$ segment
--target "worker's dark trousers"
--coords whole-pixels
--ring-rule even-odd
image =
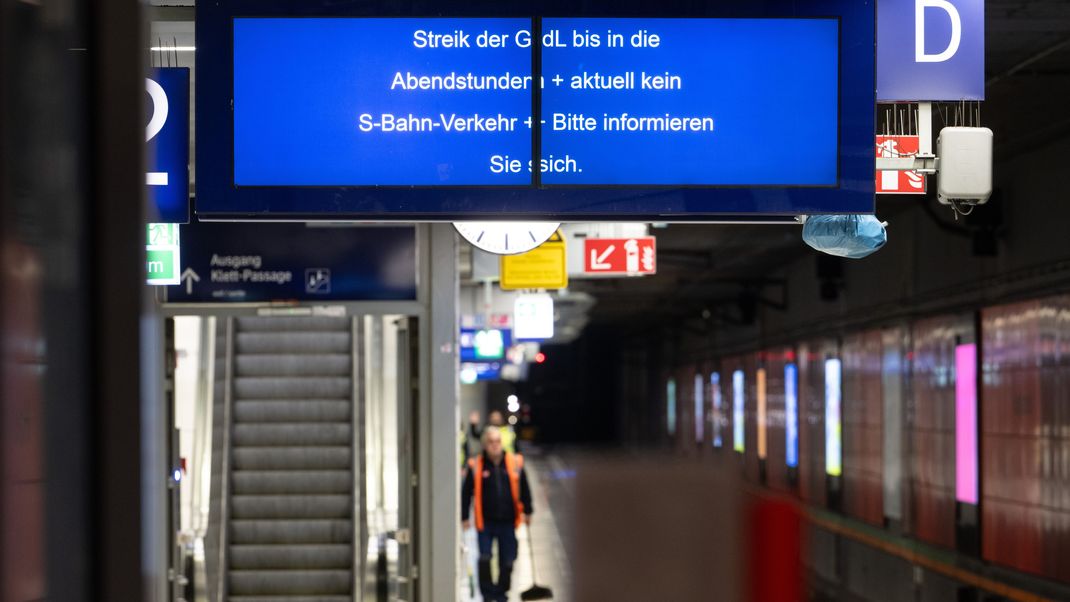
[[[511,583],[511,574],[517,555],[518,546],[514,523],[486,522],[483,530],[478,532],[479,560],[479,577],[481,594],[486,602],[506,602]],[[498,583],[493,582],[491,570],[492,545],[495,538],[498,542],[499,560]]]

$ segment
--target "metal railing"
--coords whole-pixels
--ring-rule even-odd
[[[228,598],[228,556],[230,494],[229,490],[232,422],[231,414],[233,393],[234,342],[235,318],[228,316],[226,324],[226,342],[223,418],[223,433],[220,481],[220,510],[217,588],[219,596],[218,602],[225,602]]]

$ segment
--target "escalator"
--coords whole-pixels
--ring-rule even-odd
[[[360,584],[353,544],[358,541],[354,467],[355,450],[359,442],[354,425],[356,347],[355,320],[348,318],[294,317],[261,317],[221,319],[216,348],[216,383],[213,410],[212,506],[206,545],[206,562],[210,600],[234,602],[351,602]]]

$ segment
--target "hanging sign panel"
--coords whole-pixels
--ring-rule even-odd
[[[869,212],[874,206],[869,147],[873,128],[873,6],[847,0],[800,3],[776,0],[743,9],[738,2],[714,2],[697,15],[689,3],[669,0],[663,8],[673,18],[514,17],[531,9],[506,3],[481,16],[421,18],[348,13],[330,2],[272,3],[224,0],[198,10],[198,54],[202,56],[197,105],[200,134],[197,212],[206,217],[433,219],[467,220],[482,216],[578,219],[704,218],[726,216]],[[598,1],[582,10],[603,16],[615,6]]]
[[[627,239],[614,239],[588,238],[583,240],[584,262],[584,274],[589,275],[651,275],[656,273],[656,237],[638,237]]]
[[[148,168],[146,175],[147,195],[155,213],[152,218],[155,222],[170,223],[188,223],[190,219],[189,212],[190,82],[190,70],[186,68],[155,68],[146,80],[147,103],[146,114],[150,117],[146,128],[147,150],[146,160]]]
[[[416,296],[415,230],[411,227],[313,227],[298,223],[193,223],[182,227],[181,271],[176,286],[167,287],[167,303],[219,303],[414,300]]]
[[[984,59],[985,9],[983,0],[880,0],[878,5],[877,97],[880,102],[909,101],[982,101],[985,97],[985,63]]]
[[[566,244],[559,231],[540,246],[525,253],[514,255],[504,255],[500,257],[500,287],[505,290],[542,289],[559,289],[568,287],[568,278],[566,257]]]
[[[147,227],[146,254],[146,264],[147,284],[154,285],[174,285],[179,283],[181,261],[180,246],[180,224],[168,223],[149,223]]]
[[[528,294],[526,295],[518,295],[514,303],[514,314],[515,334],[518,339],[525,340],[544,340],[554,338],[554,305],[553,298],[547,294]]]
[[[904,194],[925,195],[927,187],[925,175],[913,170],[877,170],[876,194]],[[876,136],[876,158],[892,158],[913,157],[918,154],[920,146],[920,138],[916,135],[890,136],[880,136]]]

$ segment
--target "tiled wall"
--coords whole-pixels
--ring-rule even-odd
[[[798,349],[799,380],[799,492],[802,499],[820,506],[825,506],[827,496],[825,470],[825,417],[824,352],[826,345],[819,341],[811,341],[801,344]]]
[[[990,308],[983,311],[981,448],[983,452],[982,469],[982,513],[983,555],[987,560],[1070,583],[1070,294],[1029,302]]]
[[[705,375],[707,386],[707,403],[711,418],[709,435],[710,441],[710,446],[722,452],[726,449],[731,449],[730,437],[731,431],[730,415],[726,393],[725,376],[720,362],[710,365]],[[720,446],[714,446],[714,439],[720,437]],[[720,408],[716,406],[715,399],[720,399]],[[712,378],[715,373],[717,378]]]
[[[734,450],[737,417],[734,410],[735,397],[734,388],[734,375],[736,371],[742,370],[744,375],[744,413],[751,408],[752,384],[754,376],[753,369],[748,370],[749,366],[745,356],[732,356],[725,359],[721,364],[721,372],[723,400],[727,421],[724,432],[724,450],[739,456],[740,461],[745,467],[747,454],[753,453],[754,435],[749,427],[748,422],[754,421],[752,416],[749,421],[745,415],[743,422],[744,444],[744,453],[740,454]]]
[[[757,397],[756,375],[758,364],[756,352],[739,357],[739,362],[745,374],[745,435],[746,447],[744,455],[744,463],[745,475],[748,480],[755,483],[759,482],[760,473],[758,450]]]
[[[955,549],[958,500],[956,486],[957,464],[956,429],[956,352],[978,347],[981,374],[979,430],[982,552],[984,560],[1070,584],[1070,294],[1021,303],[982,309],[980,342],[973,313],[929,317],[904,326],[846,334],[839,346],[831,339],[815,339],[798,345],[739,355],[670,372],[677,382],[677,444],[695,450],[693,377],[703,375],[707,426],[701,447],[713,448],[714,424],[719,422],[723,453],[733,454],[733,375],[738,369],[744,372],[744,416],[745,452],[738,456],[748,481],[759,481],[757,370],[761,366],[766,372],[766,484],[774,489],[797,492],[806,503],[827,507],[825,361],[833,356],[842,359],[843,510],[847,515],[880,526],[887,516],[901,521],[907,533],[925,542]],[[798,488],[790,483],[786,457],[784,365],[794,360],[798,371]],[[721,411],[714,412],[712,373],[720,374]],[[891,416],[902,429],[884,427]],[[888,407],[888,394],[900,401]]]
[[[794,351],[790,348],[776,348],[765,351],[762,355],[766,376],[766,389],[767,407],[766,411],[767,455],[766,467],[767,483],[770,487],[786,492],[792,490],[788,477],[788,470],[786,461],[785,396],[785,386],[784,367],[789,361],[794,359]]]
[[[40,327],[41,317],[38,310],[42,305],[38,270],[25,267],[39,265],[39,260],[32,251],[18,244],[10,244],[0,255],[7,262],[8,272],[0,274],[4,286],[0,286],[0,331],[6,335],[0,353],[0,438],[3,443],[0,464],[0,547],[0,600],[16,602],[45,599],[47,595],[45,564],[45,495],[46,487],[44,431],[45,417],[44,379],[47,360]]]
[[[956,315],[922,320],[913,325],[913,368],[911,382],[912,395],[907,403],[906,422],[907,454],[910,459],[905,471],[908,484],[908,512],[911,533],[924,541],[951,548],[955,546],[955,385],[954,375],[956,338],[962,335],[962,319]]]
[[[844,509],[847,514],[875,525],[883,525],[882,474],[882,390],[881,375],[882,333],[879,329],[845,336],[842,348],[843,370],[843,455]]]

